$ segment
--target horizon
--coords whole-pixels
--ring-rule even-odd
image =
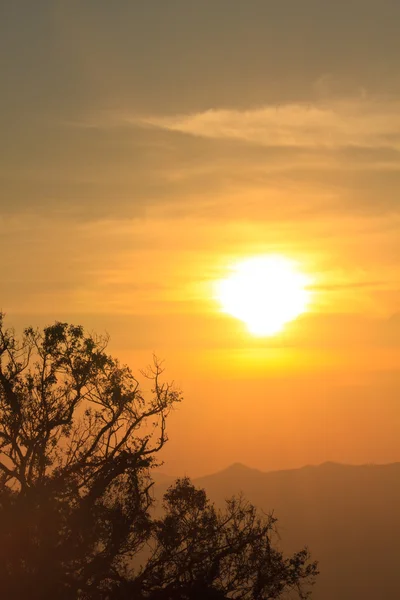
[[[194,480],[206,478],[211,476],[215,476],[230,471],[237,470],[252,471],[263,474],[283,472],[299,471],[305,469],[319,469],[331,466],[336,467],[353,468],[376,467],[387,467],[400,465],[400,461],[383,463],[344,463],[332,461],[325,461],[325,462],[313,464],[307,464],[297,467],[264,471],[246,464],[238,462],[232,463],[215,472],[211,472],[197,475],[193,478],[190,473],[176,474],[171,474],[159,469],[155,466],[153,473],[155,477],[160,476],[165,477],[172,480],[184,477],[188,477]]]

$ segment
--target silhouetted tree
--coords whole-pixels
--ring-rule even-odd
[[[271,517],[260,519],[254,507],[240,498],[229,500],[225,512],[218,512],[207,499],[204,491],[195,489],[188,479],[178,480],[164,496],[164,516],[157,520],[151,512],[152,505],[150,469],[157,464],[157,454],[166,442],[166,418],[172,406],[182,398],[172,385],[160,381],[162,370],[158,361],[144,374],[152,384],[148,397],[143,393],[131,371],[106,353],[107,339],[85,334],[82,328],[62,323],[47,327],[41,332],[28,327],[19,342],[13,330],[5,329],[0,313],[0,594],[5,598],[110,599],[186,600],[234,598],[255,599],[278,598],[284,591],[295,589],[302,598],[307,596],[301,584],[311,583],[317,572],[305,549],[287,559],[270,543],[275,520]]]
[[[265,599],[280,598],[284,592],[295,591],[302,599],[308,595],[302,583],[312,581],[317,572],[315,563],[308,563],[309,556],[307,551],[303,550],[287,559],[273,546],[272,541],[276,519],[271,515],[260,517],[255,507],[240,496],[226,501],[225,511],[218,511],[208,499],[204,490],[195,488],[187,477],[172,485],[164,496],[164,517],[154,523],[151,555],[135,582],[146,595],[153,600],[170,600],[177,598],[201,599],[206,598]]]

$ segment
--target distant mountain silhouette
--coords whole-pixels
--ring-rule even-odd
[[[196,479],[194,483],[206,489],[211,499],[220,505],[224,499],[241,492],[260,509],[274,512],[278,519],[278,530],[283,550],[292,551],[306,545],[310,548],[313,558],[319,560],[321,573],[313,593],[314,600],[382,600],[400,598],[400,464],[354,466],[332,463],[284,471],[262,472],[237,463],[218,473]],[[158,483],[157,497],[172,482],[172,478]]]

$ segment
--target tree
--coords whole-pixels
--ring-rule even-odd
[[[155,519],[153,508],[151,469],[158,464],[157,455],[167,440],[166,419],[171,408],[182,398],[173,385],[161,381],[162,367],[157,360],[144,374],[152,388],[146,396],[130,369],[106,354],[107,338],[85,334],[83,328],[59,322],[40,331],[27,328],[19,342],[13,330],[4,328],[4,318],[0,313],[0,590],[5,598],[116,599],[143,599],[154,600],[216,598],[278,598],[285,590],[296,589],[301,597],[306,597],[301,584],[312,582],[318,570],[305,549],[288,559],[272,546],[271,539],[275,521],[272,517],[260,518],[254,507],[241,498],[229,500],[225,512],[218,512],[202,490],[198,490],[186,479],[177,481],[165,494],[163,518]]]
[[[261,517],[254,506],[241,496],[227,500],[225,510],[217,511],[202,489],[196,489],[186,477],[172,485],[164,496],[164,517],[155,522],[152,554],[135,583],[153,599],[172,600],[176,598],[189,598],[199,600],[204,598],[265,599],[280,598],[284,592],[294,591],[302,598],[309,596],[302,583],[312,580],[316,574],[316,563],[308,563],[309,554],[305,548],[287,559],[271,544],[276,520],[272,515]]]

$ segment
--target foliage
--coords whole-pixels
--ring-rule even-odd
[[[300,586],[304,581],[312,580],[316,573],[316,563],[308,563],[309,554],[305,549],[288,558],[284,558],[281,552],[272,546],[272,540],[276,519],[271,515],[262,517],[258,515],[256,508],[241,496],[227,500],[225,510],[217,511],[202,489],[196,489],[187,478],[176,481],[164,496],[164,518],[155,522],[153,554],[138,578],[142,589],[156,592],[149,597],[171,599],[181,597],[183,590],[189,598],[208,598],[212,589],[216,598],[253,599],[279,598],[285,592],[295,590],[302,599],[309,594]]]
[[[296,589],[302,598],[306,595],[301,583],[311,583],[317,572],[305,549],[288,559],[272,546],[271,539],[275,520],[270,516],[261,519],[253,506],[240,497],[227,501],[226,512],[217,512],[202,490],[198,490],[186,479],[177,481],[164,496],[164,516],[157,520],[152,512],[151,469],[157,465],[157,455],[167,440],[166,419],[170,410],[182,397],[172,385],[161,381],[162,367],[157,361],[144,375],[152,385],[147,396],[130,370],[106,354],[107,339],[86,334],[81,327],[58,322],[40,332],[28,327],[19,342],[13,330],[5,328],[0,313],[0,587],[4,598],[120,599],[225,598],[249,599],[278,598],[285,591]]]

